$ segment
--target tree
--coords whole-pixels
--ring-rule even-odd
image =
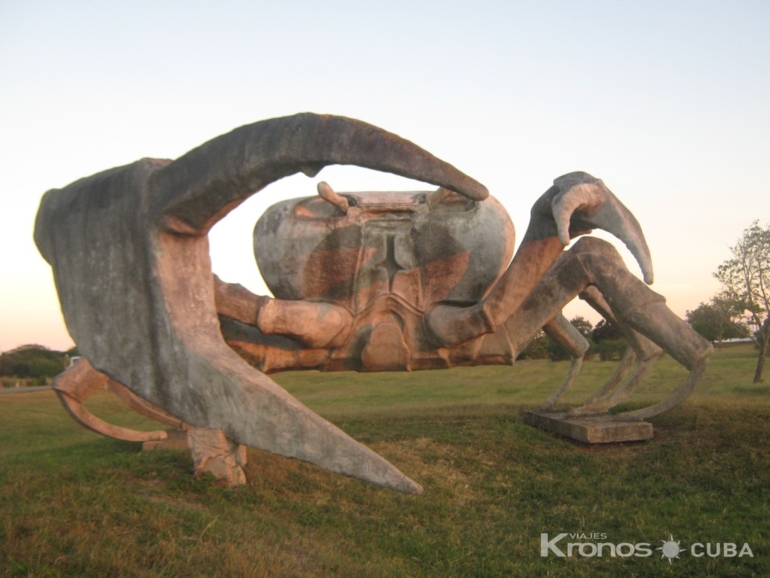
[[[596,344],[604,341],[625,339],[622,333],[617,327],[617,326],[605,319],[601,319],[593,329],[591,332],[592,339]]]
[[[39,345],[24,345],[11,351],[0,354],[0,377],[33,378],[51,378],[65,369],[64,354]]]
[[[577,316],[570,320],[570,322],[586,339],[590,341],[592,337],[592,333],[593,327],[588,320],[581,316]]]
[[[628,344],[623,334],[615,324],[604,319],[601,319],[590,333],[594,344],[593,350],[599,355],[600,360],[605,361],[617,359],[621,358],[628,345]]]
[[[735,246],[730,249],[734,257],[721,264],[714,275],[723,285],[725,297],[739,304],[747,315],[750,323],[755,326],[758,333],[759,353],[757,365],[753,382],[758,384],[762,379],[764,363],[770,348],[770,224],[763,229],[756,220],[748,229],[744,230],[742,237]]]
[[[742,302],[734,301],[723,295],[719,295],[712,298],[709,303],[700,303],[695,310],[686,312],[686,319],[695,331],[710,341],[718,343],[720,347],[723,340],[749,336],[748,328],[741,320],[744,309]]]

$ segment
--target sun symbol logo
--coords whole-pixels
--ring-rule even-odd
[[[670,533],[669,540],[662,540],[662,545],[657,550],[662,552],[661,558],[667,558],[670,565],[673,559],[678,559],[680,553],[686,551],[682,548],[680,548],[680,541],[674,541],[673,537]]]

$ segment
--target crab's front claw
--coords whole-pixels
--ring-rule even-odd
[[[354,119],[306,113],[247,125],[203,144],[174,161],[148,158],[87,177],[44,196],[36,221],[35,240],[43,256],[52,266],[64,318],[79,348],[96,371],[123,384],[140,398],[195,427],[222,430],[231,441],[302,460],[405,493],[419,493],[421,488],[391,464],[307,408],[270,379],[247,364],[224,341],[220,325],[207,235],[212,226],[247,198],[273,182],[298,172],[313,175],[327,165],[347,164],[396,174],[452,190],[478,202],[489,196],[486,188],[454,167],[396,135]],[[258,324],[277,334],[289,333],[313,346],[330,346],[346,338],[346,314],[320,304],[290,305],[261,300],[234,304],[239,315],[254,317],[263,308]],[[301,328],[301,324],[317,324],[315,329]]]
[[[650,252],[640,225],[635,217],[605,185],[603,181],[583,172],[573,172],[557,178],[553,183],[556,191],[552,191],[551,207],[560,242],[566,246],[572,237],[589,231],[594,228],[599,228],[611,233],[622,241],[634,256],[639,264],[647,284],[653,284],[653,271]]]

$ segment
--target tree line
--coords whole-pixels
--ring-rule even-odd
[[[30,344],[21,346],[9,351],[0,354],[0,378],[7,378],[2,380],[2,386],[11,387],[21,380],[26,384],[43,385],[66,368],[71,357],[78,355],[76,347],[64,352],[52,350],[44,346],[36,344]]]

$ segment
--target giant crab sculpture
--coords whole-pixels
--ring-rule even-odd
[[[279,370],[304,369],[373,371],[431,369],[460,365],[510,364],[541,329],[569,351],[572,361],[566,378],[542,410],[551,410],[578,372],[588,344],[560,312],[578,294],[621,329],[631,345],[612,379],[569,415],[603,415],[628,397],[664,350],[691,372],[677,393],[656,405],[614,416],[613,421],[648,419],[687,398],[700,380],[712,347],[666,307],[664,299],[629,272],[615,249],[605,241],[587,236],[565,251],[571,239],[601,227],[623,240],[638,261],[647,284],[653,278],[650,254],[637,220],[601,181],[583,172],[563,175],[533,205],[529,227],[515,257],[513,227],[504,209],[479,183],[410,142],[366,123],[342,117],[301,114],[255,123],[209,141],[176,160],[145,159],[85,178],[43,196],[34,235],[42,255],[51,264],[66,324],[84,359],[56,379],[55,387],[66,408],[79,422],[105,435],[137,441],[164,439],[166,432],[138,432],[108,424],[91,414],[82,403],[99,387],[108,383],[132,408],[168,424],[217,433],[229,444],[242,444],[302,460],[402,492],[419,493],[422,488],[388,462],[301,404],[265,375]],[[326,182],[318,185],[319,196],[285,201],[268,209],[255,228],[255,251],[261,272],[275,297],[255,296],[239,285],[224,284],[211,273],[207,231],[242,201],[274,181],[300,171],[311,177],[329,164],[353,164],[433,184],[439,189],[431,192],[337,194]]]

